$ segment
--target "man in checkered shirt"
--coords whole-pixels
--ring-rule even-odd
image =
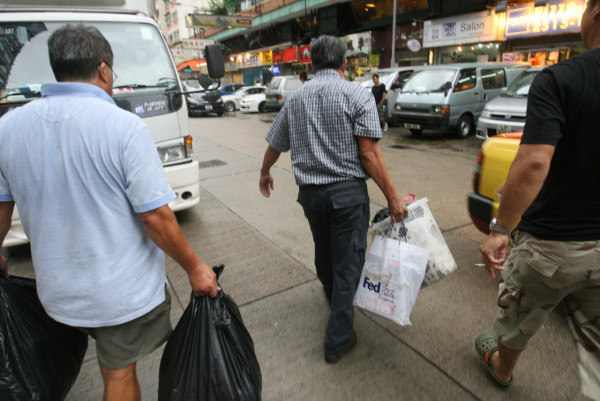
[[[311,45],[311,60],[315,77],[292,93],[277,116],[266,137],[268,144],[260,175],[259,187],[262,194],[268,198],[273,187],[273,178],[270,171],[282,152],[291,151],[292,166],[299,189],[298,201],[302,206],[312,232],[315,245],[315,263],[318,277],[332,308],[324,339],[325,359],[328,363],[335,363],[356,345],[356,334],[353,329],[354,310],[352,304],[364,262],[370,213],[366,179],[372,177],[387,199],[393,222],[402,220],[407,214],[406,204],[395,189],[387,172],[381,151],[377,142],[382,136],[376,105],[372,93],[360,85],[344,80],[343,75],[346,66],[345,45],[336,37],[322,36]]]

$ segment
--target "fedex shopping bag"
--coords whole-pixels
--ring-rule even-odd
[[[382,236],[376,236],[368,253],[355,297],[354,305],[387,318],[401,325],[411,325],[409,317],[414,305],[425,274],[429,251],[411,244]]]

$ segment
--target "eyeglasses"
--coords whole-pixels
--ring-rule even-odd
[[[117,75],[112,67],[105,61],[103,61],[106,65],[111,71],[113,75],[113,82],[117,80],[118,79],[118,75]],[[97,65],[100,66],[102,62],[101,62]]]

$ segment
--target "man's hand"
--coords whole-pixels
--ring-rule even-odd
[[[259,181],[259,189],[263,196],[269,198],[271,190],[274,190],[274,181],[272,176],[269,172],[269,174],[261,174]]]
[[[203,263],[203,264],[188,272],[188,278],[192,287],[195,296],[200,296],[209,295],[213,298],[217,296],[218,286],[215,273],[210,267]]]
[[[509,242],[508,235],[492,231],[484,242],[480,245],[480,249],[482,256],[482,261],[492,278],[496,278],[495,271],[502,271],[506,269],[502,265],[506,259],[506,252]]]
[[[0,277],[2,277],[6,279],[8,279],[8,263],[6,258],[5,257],[0,255]]]
[[[402,221],[406,217],[408,213],[407,207],[405,201],[398,195],[397,195],[388,201],[388,210],[389,210],[392,222],[395,223]]]

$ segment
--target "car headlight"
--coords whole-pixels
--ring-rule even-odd
[[[435,105],[437,106],[432,106],[432,112],[436,114],[449,114],[450,112],[450,108],[447,106]]]
[[[187,158],[186,157],[186,153],[185,144],[180,144],[174,146],[164,147],[160,147],[156,150],[158,150],[159,157],[162,163],[168,163]]]
[[[483,110],[482,114],[481,115],[482,117],[487,118],[491,118],[491,112],[488,110]]]
[[[400,104],[396,104],[394,108],[396,109],[394,110],[401,110],[401,105]]]

